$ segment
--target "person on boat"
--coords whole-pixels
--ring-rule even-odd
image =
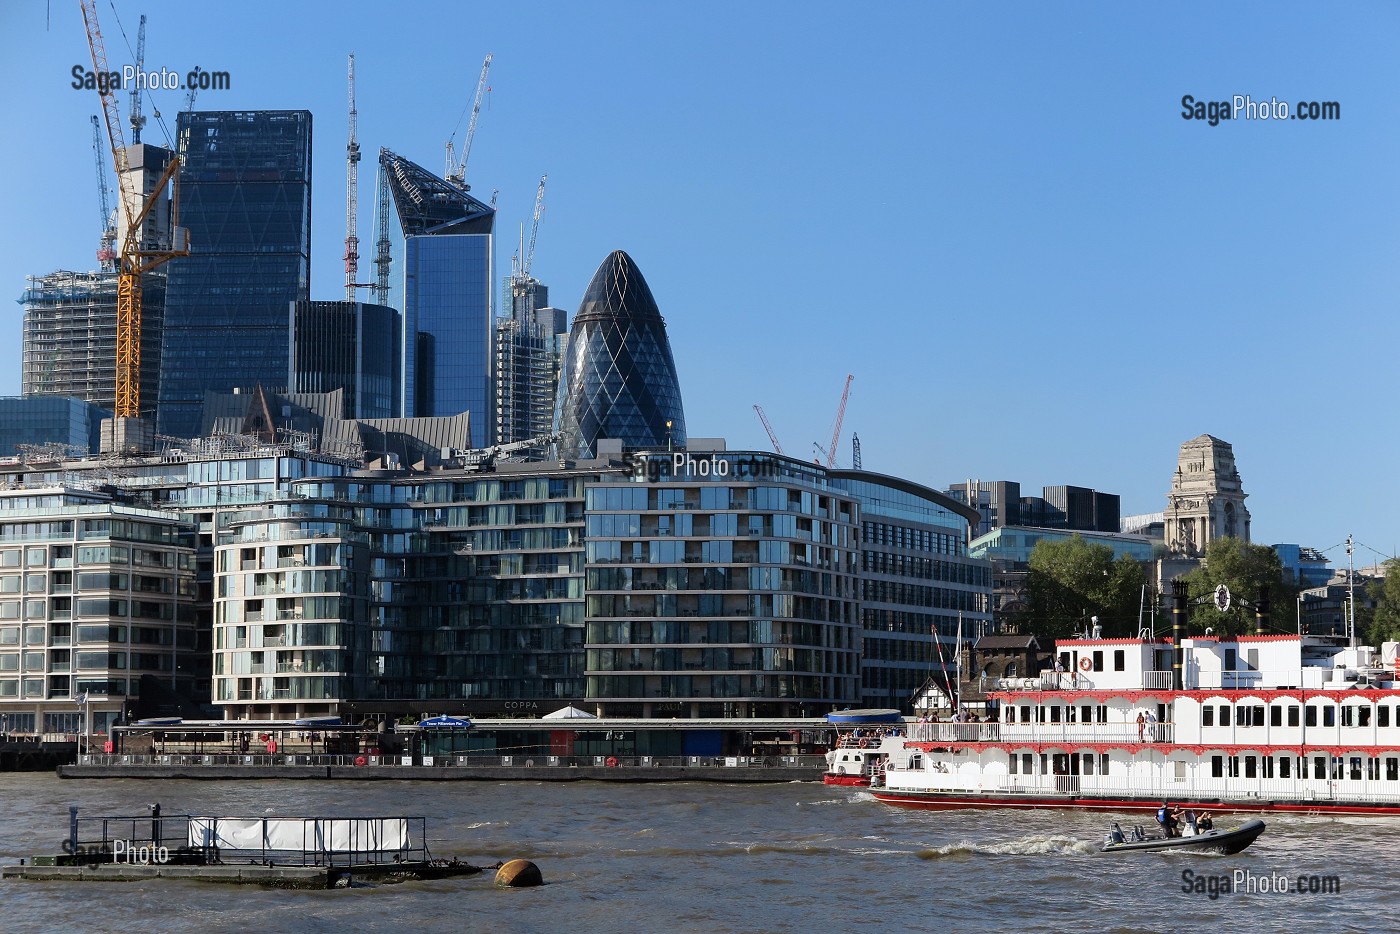
[[[1146,722],[1146,718],[1143,712],[1139,711],[1136,720],[1139,744],[1144,741],[1144,737]]]
[[[1176,815],[1176,810],[1173,809],[1169,802],[1164,802],[1163,806],[1157,810],[1157,821],[1162,828],[1165,837],[1170,838],[1177,836],[1177,827],[1178,823]]]
[[[1203,833],[1213,829],[1213,820],[1207,812],[1202,811],[1197,818],[1196,825],[1198,833]]]
[[[1193,836],[1199,834],[1198,819],[1195,811],[1191,809],[1186,809],[1181,819],[1184,825],[1182,832],[1182,836]]]

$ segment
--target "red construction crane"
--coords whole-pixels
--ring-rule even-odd
[[[755,404],[753,407],[761,422],[769,438],[771,444],[775,452],[781,455],[784,453],[777,437],[764,411],[760,405]]]

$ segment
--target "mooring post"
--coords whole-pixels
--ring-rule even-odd
[[[158,802],[150,805],[151,817],[151,838],[154,846],[160,846],[162,841],[161,814],[161,806]]]

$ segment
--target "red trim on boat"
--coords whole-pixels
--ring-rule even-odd
[[[938,810],[996,808],[1025,809],[1072,809],[1094,811],[1140,810],[1150,812],[1157,810],[1166,798],[1144,799],[1077,798],[1059,797],[921,794],[892,792],[883,789],[872,791],[873,797],[884,803],[908,808]],[[1234,802],[1226,801],[1195,801],[1177,798],[1171,802],[1184,808],[1209,811],[1217,815],[1223,812],[1244,812],[1249,813],[1269,811],[1314,814],[1400,815],[1400,805],[1376,805],[1309,802],[1265,801]]]

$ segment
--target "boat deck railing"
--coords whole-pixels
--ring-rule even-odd
[[[241,865],[334,867],[426,862],[432,859],[426,845],[426,817],[276,817],[234,818],[162,813],[156,804],[147,816],[80,816],[76,807],[70,808],[69,835],[62,846],[70,861],[77,863]]]
[[[608,755],[562,756],[531,753],[509,755],[487,754],[413,755],[279,754],[94,754],[79,755],[76,763],[81,766],[172,767],[351,767],[388,769],[421,766],[448,768],[494,769],[603,767],[608,768],[739,768],[750,769],[777,768],[825,770],[826,758],[820,755],[714,756],[630,756]]]

